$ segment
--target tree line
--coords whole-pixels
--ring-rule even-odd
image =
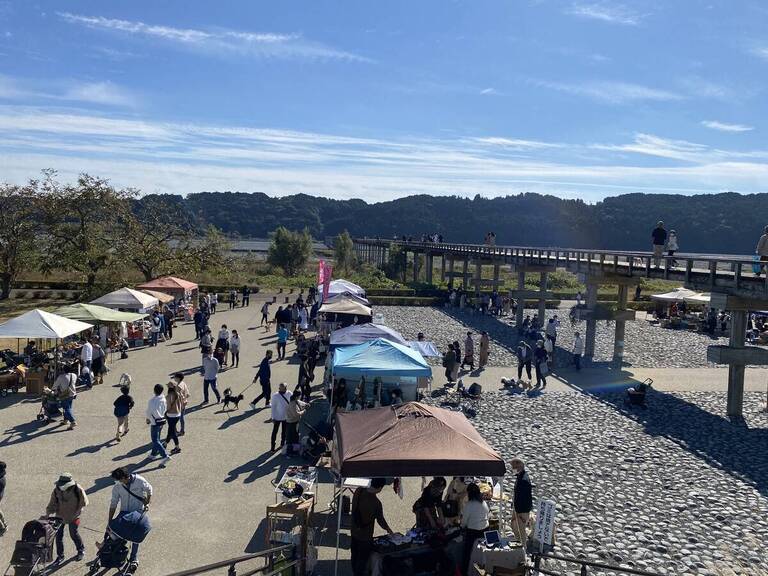
[[[43,178],[31,180],[24,185],[0,184],[0,298],[8,298],[14,282],[23,271],[38,270],[46,275],[59,271],[79,273],[86,282],[86,294],[91,294],[100,282],[108,281],[129,269],[139,271],[146,280],[165,274],[189,274],[226,267],[227,241],[220,231],[210,225],[202,225],[178,206],[180,199],[162,198],[149,196],[139,199],[139,191],[129,188],[115,188],[107,180],[83,173],[73,184],[60,182],[53,171],[43,171]]]

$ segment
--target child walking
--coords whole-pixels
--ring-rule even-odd
[[[120,443],[121,437],[127,434],[129,430],[129,414],[134,405],[134,401],[130,394],[130,390],[128,386],[123,386],[120,388],[121,394],[114,402],[114,414],[117,419],[117,428],[115,440]]]

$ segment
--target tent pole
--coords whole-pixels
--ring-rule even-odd
[[[341,504],[343,489],[343,480],[340,476],[339,481],[339,491],[337,499],[337,529],[336,548],[335,559],[334,576],[338,576],[339,549],[340,543],[341,512]]]

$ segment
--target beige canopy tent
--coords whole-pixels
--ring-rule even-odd
[[[685,302],[687,303],[703,305],[709,305],[711,298],[710,293],[699,293],[692,296],[685,297]]]
[[[324,304],[319,308],[319,313],[324,314],[342,314],[355,315],[363,317],[372,317],[372,311],[370,307],[365,305],[354,298],[342,295],[332,301]]]
[[[165,304],[169,303],[174,301],[174,296],[166,293],[153,290],[146,289],[142,289],[141,291],[153,297],[157,298],[160,303]]]
[[[683,302],[688,298],[695,296],[698,293],[683,287],[679,287],[667,293],[651,295],[651,299],[662,302],[671,303],[678,303]]]
[[[143,292],[125,287],[106,294],[90,303],[114,309],[141,312],[146,312],[156,307],[159,303],[158,299]]]

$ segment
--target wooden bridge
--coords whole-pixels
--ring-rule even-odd
[[[711,293],[710,307],[728,311],[731,317],[730,341],[728,346],[708,346],[708,360],[729,366],[728,415],[738,418],[742,412],[745,365],[768,365],[768,350],[744,346],[748,311],[768,309],[768,275],[754,274],[752,257],[680,253],[656,259],[651,252],[539,247],[497,246],[470,244],[440,243],[358,238],[353,241],[358,258],[381,267],[389,260],[393,248],[397,248],[404,262],[413,261],[413,281],[433,284],[434,258],[440,259],[440,280],[453,287],[458,281],[464,289],[472,289],[478,295],[483,287],[499,291],[504,283],[500,276],[501,266],[507,266],[517,274],[517,286],[508,290],[509,295],[519,300],[538,300],[539,318],[544,318],[546,300],[555,298],[547,289],[547,274],[560,268],[576,274],[586,286],[585,309],[580,311],[580,317],[586,320],[585,347],[585,361],[589,362],[594,354],[596,323],[599,319],[615,320],[614,361],[620,363],[623,356],[626,321],[635,319],[635,311],[627,310],[628,290],[643,278],[663,279],[678,283],[695,291]],[[597,307],[598,286],[607,284],[617,286],[617,307],[614,312]],[[525,276],[528,271],[541,274],[540,289],[534,292],[525,288]],[[493,279],[483,279],[483,266],[493,266]],[[524,310],[520,305],[517,310],[517,325],[522,326]]]

